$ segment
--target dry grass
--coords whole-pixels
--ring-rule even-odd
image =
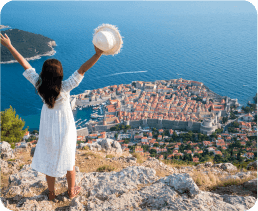
[[[81,152],[80,153],[79,155],[76,155],[76,160],[75,165],[79,167],[81,173],[82,172],[86,173],[91,172],[95,172],[100,170],[97,169],[105,165],[107,165],[111,167],[107,169],[113,169],[113,171],[120,171],[124,168],[127,167],[126,164],[121,163],[117,161],[104,158],[109,157],[115,156],[113,157],[119,157],[112,154],[107,154],[106,152],[104,153],[100,151],[96,152],[94,152],[87,150],[77,150]],[[128,153],[124,153],[121,155],[127,156]]]
[[[86,152],[82,155],[80,156],[84,156],[88,158],[89,157],[95,158],[96,160],[96,158],[99,159],[103,159],[103,155],[102,157],[98,152],[98,154],[91,151],[86,150]]]
[[[161,178],[164,177],[171,175],[171,173],[165,170],[155,169],[156,173],[156,176]]]
[[[108,154],[107,156],[106,154],[106,158],[112,158],[116,156],[112,154]]]
[[[242,185],[243,183],[252,179],[254,179],[254,177],[250,176],[251,177],[247,177],[243,179],[229,179],[225,181],[220,181],[217,186],[224,187],[234,185]],[[213,187],[212,189],[216,188],[217,187]]]
[[[207,190],[207,188],[218,184],[220,181],[219,177],[215,176],[213,173],[209,172],[207,173],[209,174],[200,173],[202,172],[194,170],[191,174],[192,177],[194,181],[201,190]]]
[[[2,193],[5,188],[7,188],[9,181],[8,183],[9,177],[9,175],[6,175],[2,173],[4,172],[0,171],[0,184],[1,194],[0,194],[2,197]]]
[[[161,160],[164,164],[170,167],[178,168],[183,167],[192,167],[193,165],[185,163],[179,164],[180,163],[175,163],[171,160]]]
[[[83,149],[85,150],[89,150],[89,146],[84,146]]]
[[[145,157],[139,153],[134,152],[133,154],[132,152],[132,156],[136,158],[137,158],[137,163],[141,164],[147,160],[147,157]]]
[[[251,176],[243,178],[244,179],[232,179],[234,178],[225,179],[224,177],[220,177],[211,172],[208,172],[208,174],[200,173],[202,172],[194,170],[191,174],[192,177],[194,181],[201,190],[205,191],[209,191],[214,190],[218,187],[225,187],[233,185],[241,185],[245,182],[255,178],[257,177],[257,175],[255,171]]]

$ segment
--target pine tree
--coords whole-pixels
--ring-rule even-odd
[[[10,105],[10,108],[6,109],[4,109],[6,110],[1,112],[1,141],[5,141],[11,144],[12,143],[20,142],[26,132],[28,131],[28,127],[24,130],[21,129],[25,126],[25,121],[23,121],[17,114],[16,116],[16,111]]]

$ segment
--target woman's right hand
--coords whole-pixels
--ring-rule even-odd
[[[98,48],[94,45],[95,50],[97,55],[100,56],[102,55],[103,51]]]

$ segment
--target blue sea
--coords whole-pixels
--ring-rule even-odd
[[[180,78],[202,82],[212,90],[220,95],[238,99],[239,103],[244,105],[254,97],[257,91],[257,12],[251,3],[244,1],[228,2],[224,1],[214,2],[177,2],[173,1],[169,2],[83,2],[79,1],[71,2],[19,2],[11,1],[4,6],[1,12],[1,24],[46,36],[56,41],[55,55],[31,61],[30,64],[40,73],[44,61],[49,58],[55,58],[61,61],[64,69],[64,79],[66,79],[95,53],[92,41],[94,29],[103,23],[115,24],[119,29],[123,38],[124,44],[120,54],[113,56],[102,56],[95,66],[86,73],[82,82],[78,87],[71,91],[71,95],[81,93],[85,90],[90,90],[116,84],[128,84],[135,80],[147,81],[164,80]],[[40,97],[36,95],[34,87],[23,76],[23,68],[17,63],[1,65],[1,111],[12,106],[20,117],[26,121],[25,126],[31,130],[39,127],[42,104]],[[90,110],[85,109],[74,112],[75,120],[89,117]]]

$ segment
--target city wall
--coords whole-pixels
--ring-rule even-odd
[[[95,131],[101,132],[109,130],[110,128],[116,126],[117,124],[116,122],[115,124],[101,125],[94,125],[96,126],[92,129]]]
[[[77,136],[88,136],[89,132],[88,133],[88,128],[86,127],[84,128],[78,129],[77,132]]]
[[[159,129],[172,129],[177,130],[196,131],[200,132],[201,124],[201,122],[197,122],[179,121],[164,120],[154,119],[148,119],[146,120],[141,120],[131,121],[127,121],[127,125],[128,123],[131,127],[132,128],[138,128],[139,126],[144,127],[153,127]]]

